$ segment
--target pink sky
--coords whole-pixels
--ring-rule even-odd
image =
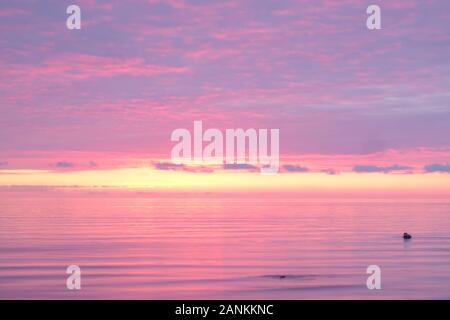
[[[145,167],[155,170],[168,169],[157,164],[169,162],[171,149],[170,133],[177,128],[192,128],[193,120],[201,120],[208,128],[280,128],[280,146],[282,173],[357,173],[363,175],[416,174],[420,177],[437,174],[447,177],[450,170],[450,14],[450,3],[446,0],[414,1],[375,1],[382,8],[382,30],[370,31],[366,28],[366,7],[374,1],[267,1],[156,0],[119,2],[121,1],[76,1],[82,11],[82,30],[67,30],[65,24],[67,3],[62,1],[3,1],[0,5],[0,168],[0,185],[18,184],[10,178],[13,170],[46,170],[63,174],[73,171],[93,171]]]

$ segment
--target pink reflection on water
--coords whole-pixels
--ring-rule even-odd
[[[50,298],[73,299],[81,298],[189,299],[264,299],[355,298],[359,299],[396,298],[450,298],[450,254],[450,225],[448,217],[450,206],[449,200],[324,199],[212,196],[151,197],[147,195],[89,195],[77,193],[37,194],[8,192],[0,197],[0,298]],[[73,263],[82,268],[82,291],[67,291],[65,268]],[[382,268],[382,291],[371,291],[366,288],[366,267],[374,263]],[[415,236],[411,242],[404,242],[401,236],[406,230]]]

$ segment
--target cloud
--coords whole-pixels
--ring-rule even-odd
[[[0,9],[0,17],[8,17],[20,15],[27,15],[31,14],[30,11],[28,11],[18,8],[4,8]]]
[[[94,169],[98,167],[97,163],[91,160],[88,161],[84,159],[74,159],[77,160],[82,160],[80,161],[75,161],[77,162],[63,160],[52,163],[48,166],[55,168],[55,170],[74,170],[78,171],[91,170],[96,170]]]
[[[424,167],[424,170],[429,173],[440,172],[450,173],[450,165],[448,164],[429,164]]]
[[[155,162],[154,161],[153,166],[156,170],[171,171],[179,171],[177,170],[196,173],[210,173],[215,171],[211,168],[203,166],[187,166],[183,164],[176,164],[168,162]]]
[[[43,79],[54,78],[60,80],[62,77],[70,80],[84,80],[92,78],[109,78],[121,76],[150,77],[165,74],[183,74],[190,71],[187,67],[177,66],[172,66],[153,64],[148,64],[143,58],[125,58],[121,59],[101,56],[81,54],[77,55],[70,54],[48,60],[39,65],[23,64],[14,65],[14,70],[11,70],[9,75],[13,77],[20,77],[30,79]]]
[[[394,164],[395,165],[388,166],[382,167],[384,166],[366,165],[357,165],[353,167],[353,171],[359,173],[381,173],[379,172],[388,173],[398,171],[409,171],[413,169],[411,167]]]
[[[307,172],[310,170],[306,167],[299,166],[297,165],[292,165],[288,164],[283,166],[284,170],[286,170],[288,172],[297,172],[295,173],[303,172]]]
[[[358,0],[324,1],[320,7],[314,1],[290,1],[268,4],[264,1],[217,1],[155,0],[137,1],[134,10],[128,10],[125,2],[115,1],[110,5],[94,0],[87,0],[90,23],[97,23],[104,5],[111,20],[88,29],[96,35],[83,38],[83,45],[74,50],[74,45],[68,45],[80,32],[68,32],[64,26],[64,13],[56,15],[51,2],[41,4],[47,13],[0,20],[8,32],[2,33],[2,43],[7,49],[0,59],[0,67],[4,72],[0,81],[2,128],[11,138],[0,142],[0,150],[20,150],[24,140],[30,150],[93,150],[113,150],[126,153],[130,150],[150,150],[148,157],[157,158],[172,148],[169,128],[184,127],[186,121],[205,117],[216,128],[262,128],[271,122],[283,132],[283,154],[301,157],[307,154],[340,156],[346,163],[339,163],[333,159],[324,166],[301,160],[296,162],[322,168],[333,166],[341,172],[361,163],[407,163],[422,168],[425,164],[443,162],[440,158],[423,161],[417,157],[404,160],[371,158],[367,154],[390,148],[404,148],[448,146],[450,112],[447,107],[450,101],[446,85],[450,63],[448,57],[448,18],[439,1],[428,1],[427,10],[434,18],[417,29],[414,15],[420,14],[420,8],[411,11],[406,4],[420,1],[390,1],[387,6],[396,8],[390,18],[403,28],[390,28],[388,37],[367,37],[360,23],[354,23],[356,17],[365,18],[365,9]],[[4,15],[16,15],[12,0],[0,9]],[[32,30],[36,23],[49,27]],[[78,166],[86,161],[70,158]],[[359,160],[347,159],[345,155],[355,155]],[[298,136],[312,137],[298,142]],[[403,43],[400,39],[415,39]],[[114,37],[107,33],[114,29]],[[377,113],[370,112],[376,106]]]
[[[370,165],[357,165],[353,167],[353,171],[360,173],[368,173],[379,172],[383,172],[383,168],[381,167]]]
[[[75,165],[73,163],[65,161],[60,161],[55,164],[55,167],[60,168],[73,168]]]
[[[408,166],[404,166],[396,164],[386,167],[384,167],[384,171],[386,172],[399,171],[408,171],[413,170],[413,168]]]
[[[156,162],[158,163],[153,163],[153,167],[158,170],[165,170],[163,171],[172,170],[181,170],[185,168],[185,165],[181,164],[176,164],[168,162]]]
[[[5,161],[3,162],[0,161],[0,166],[4,166],[8,165],[8,162]]]
[[[322,173],[325,173],[329,175],[335,175],[340,173],[336,170],[332,168],[328,168],[326,169],[321,170]]]
[[[223,165],[223,169],[228,170],[249,170],[251,171],[258,170],[258,167],[254,166],[254,165],[243,163],[242,164],[234,163],[230,164],[226,163]]]

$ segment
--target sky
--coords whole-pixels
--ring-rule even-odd
[[[106,186],[168,190],[283,190],[287,192],[303,189],[389,190],[450,192],[450,3],[446,0],[377,0],[267,1],[263,0],[217,1],[210,0],[56,1],[3,1],[0,8],[0,186]],[[253,166],[173,166],[170,157],[172,147],[171,132],[178,128],[192,129],[194,120],[202,121],[205,128],[280,129],[280,173],[275,176],[263,178]],[[381,7],[382,30],[368,30],[366,9],[372,3]],[[72,4],[80,5],[82,30],[68,30],[66,8]]]

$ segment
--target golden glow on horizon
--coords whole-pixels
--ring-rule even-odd
[[[0,170],[0,186],[65,186],[98,187],[147,188],[162,191],[166,190],[187,191],[267,191],[290,192],[304,190],[402,190],[450,191],[450,174],[394,174],[372,173],[363,174],[353,173],[343,173],[335,175],[329,175],[322,173],[280,173],[276,175],[262,175],[258,172],[234,171],[227,171],[223,170],[210,173],[196,173],[181,171],[166,171],[149,168],[131,168],[125,169],[81,171],[67,171],[61,172],[42,170]]]

